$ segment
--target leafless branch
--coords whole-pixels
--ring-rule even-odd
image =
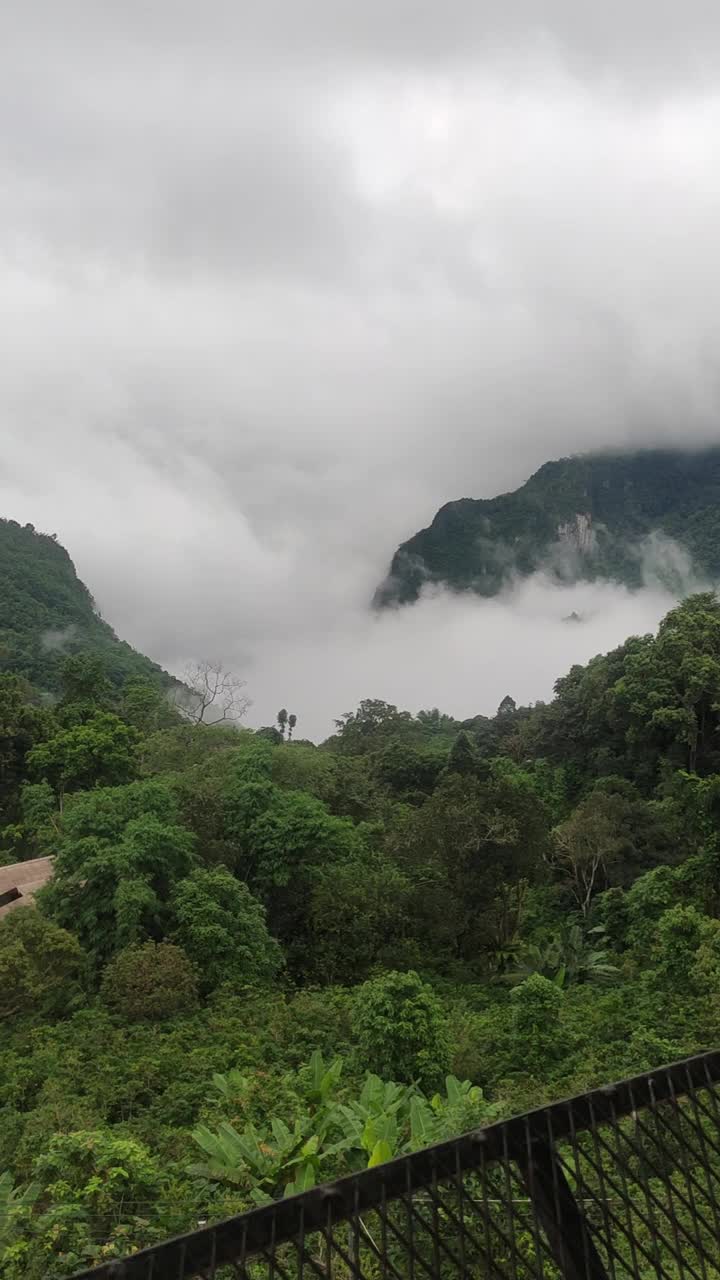
[[[243,717],[251,704],[250,700],[243,692],[246,682],[225,669],[219,661],[204,660],[187,666],[183,674],[184,689],[178,691],[175,701],[178,709],[187,720],[194,724],[210,724],[235,723]]]

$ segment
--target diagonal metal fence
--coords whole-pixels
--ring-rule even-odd
[[[720,1280],[720,1052],[711,1052],[539,1109],[163,1243],[124,1259],[78,1273],[79,1280],[460,1280]]]

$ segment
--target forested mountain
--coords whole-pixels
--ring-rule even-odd
[[[720,448],[696,452],[662,451],[578,456],[546,463],[519,490],[490,499],[466,498],[446,504],[437,513],[431,525],[404,542],[393,557],[388,577],[375,594],[377,606],[413,602],[425,584],[442,583],[456,590],[470,590],[484,596],[496,595],[512,578],[543,570],[560,581],[611,579],[632,587],[641,587],[647,566],[669,579],[669,586],[679,588],[678,566],[653,536],[671,539],[685,549],[697,573],[715,583],[720,577]]]
[[[720,1043],[720,602],[704,593],[673,609],[654,636],[637,637],[559,678],[552,702],[521,708],[506,694],[495,716],[455,720],[435,708],[414,714],[372,698],[339,718],[334,734],[320,747],[292,738],[297,716],[279,711],[277,729],[254,731],[184,717],[153,680],[107,678],[96,650],[64,658],[53,705],[9,664],[0,677],[0,858],[8,864],[51,855],[54,876],[35,899],[0,918],[0,1277],[4,1280],[52,1280],[180,1231],[527,1108]],[[23,635],[19,620],[9,616],[6,632]]]
[[[99,614],[87,587],[78,579],[72,559],[54,536],[37,532],[31,524],[23,526],[12,520],[0,519],[0,670],[12,671],[27,678],[41,690],[57,693],[63,660],[68,654],[93,652],[101,657],[106,677],[117,687],[130,676],[150,679],[163,688],[175,683],[161,668],[120,640]]]

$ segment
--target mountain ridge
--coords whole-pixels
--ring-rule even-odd
[[[720,578],[720,451],[720,447],[691,451],[672,449],[574,455],[544,463],[520,488],[491,498],[462,498],[442,505],[430,525],[401,544],[373,598],[376,608],[416,602],[424,586],[434,584],[493,597],[514,579],[542,570],[559,582],[611,580],[635,590],[643,585],[644,544],[657,537],[679,544],[702,577]]]
[[[21,675],[43,692],[54,693],[59,690],[62,663],[67,656],[90,650],[102,658],[107,677],[118,687],[129,677],[147,678],[162,688],[172,688],[178,683],[157,664],[117,637],[112,627],[101,617],[91,593],[78,576],[72,559],[55,535],[38,532],[32,524],[23,525],[11,519],[0,518],[0,671]]]

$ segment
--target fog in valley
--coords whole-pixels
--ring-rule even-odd
[[[470,0],[438,4],[267,3],[251,11],[227,0],[108,6],[45,1],[0,15],[0,161],[4,176],[0,216],[3,464],[0,470],[0,514],[57,534],[118,634],[175,672],[196,658],[215,657],[247,679],[251,725],[267,724],[282,704],[299,715],[298,735],[319,738],[363,697],[379,697],[413,710],[436,705],[461,717],[493,711],[506,692],[522,702],[545,698],[567,667],[654,626],[673,601],[649,565],[645,590],[634,595],[606,584],[559,589],[540,576],[489,602],[431,591],[418,605],[378,616],[368,606],[397,546],[453,498],[490,496],[518,486],[546,459],[590,449],[719,442],[720,259],[716,252],[720,183],[716,158],[720,94],[711,73],[720,51],[720,12],[711,4],[689,3],[671,15],[643,2],[634,6],[518,5],[503,17]]]

